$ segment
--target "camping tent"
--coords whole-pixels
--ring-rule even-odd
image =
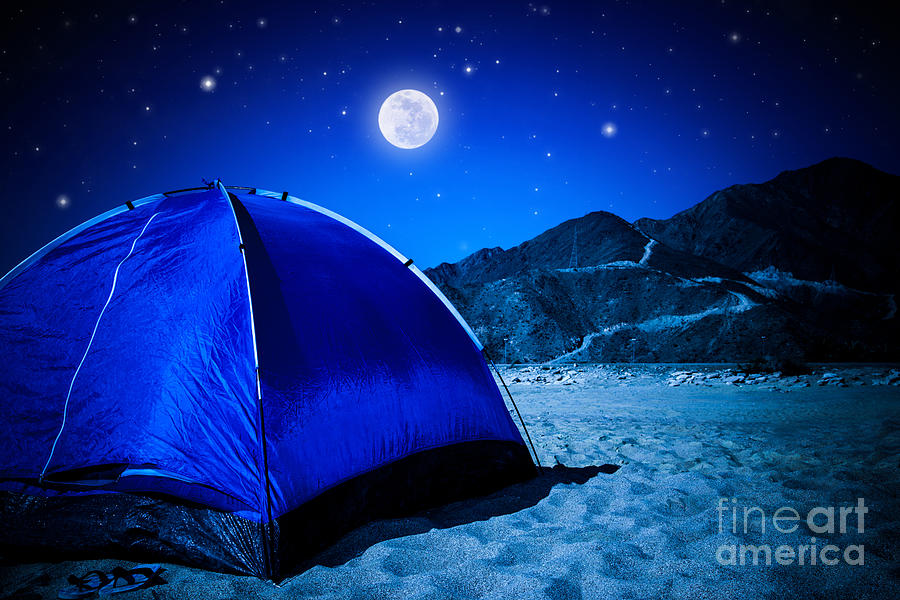
[[[286,194],[217,185],[131,201],[70,231],[36,253],[0,280],[0,343],[5,350],[0,366],[0,525],[2,546],[49,553],[118,551],[265,577],[277,577],[349,528],[371,518],[398,515],[420,507],[491,490],[534,474],[534,465],[482,355],[480,341],[444,296],[410,261],[368,231],[330,211]]]

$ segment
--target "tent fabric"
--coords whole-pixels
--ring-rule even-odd
[[[335,482],[422,450],[464,441],[488,439],[516,441],[521,439],[504,405],[485,362],[463,330],[437,297],[398,260],[367,238],[331,218],[304,207],[239,193],[236,200],[246,209],[247,233],[254,224],[260,248],[250,241],[253,236],[244,233],[251,289],[272,290],[266,297],[280,299],[255,304],[261,380],[274,516],[281,515],[321,492],[324,482]]]
[[[248,299],[234,221],[227,202],[217,190],[168,198],[123,212],[81,232],[49,252],[0,289],[0,344],[13,350],[0,366],[0,390],[4,408],[1,478],[35,478],[41,473],[62,423],[64,398],[96,324],[96,337],[72,387],[65,423],[46,476],[102,465],[150,465],[160,476],[152,488],[164,490],[185,480],[197,484],[187,499],[214,505],[223,493],[245,503],[248,518],[256,518],[265,502],[259,492],[258,417],[252,343]],[[155,216],[119,271],[117,290],[98,325],[97,318],[110,291],[114,271],[145,224]]]
[[[346,219],[301,200],[261,191],[254,193],[219,187],[153,196],[108,213],[57,239],[0,280],[0,343],[8,350],[0,368],[0,487],[9,503],[35,495],[68,507],[125,494],[153,494],[213,516],[191,516],[191,522],[225,524],[201,536],[224,544],[207,543],[199,564],[268,576],[278,572],[278,546],[291,547],[298,556],[306,543],[285,536],[306,527],[298,517],[317,497],[342,497],[340,518],[350,522],[367,511],[361,495],[381,482],[384,496],[408,494],[432,503],[441,497],[409,490],[433,477],[446,482],[466,472],[475,490],[485,491],[484,483],[516,480],[534,470],[529,456],[480,352],[480,342],[447,301],[391,247]],[[197,563],[197,549],[174,558]],[[461,478],[447,488],[464,496]],[[169,510],[183,522],[184,507]],[[0,516],[26,514],[11,508]],[[245,549],[223,553],[222,547]]]

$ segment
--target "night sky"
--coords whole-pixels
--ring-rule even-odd
[[[834,155],[858,158],[886,171],[900,173],[897,38],[890,15],[860,12],[862,3],[632,2],[559,2],[293,3],[225,2],[140,3],[136,4],[4,7],[0,56],[4,124],[1,272],[8,269],[60,233],[116,205],[154,193],[201,185],[202,178],[290,193],[343,214],[375,232],[423,267],[458,259],[484,246],[513,246],[566,219],[605,209],[626,218],[667,217],[732,184],[765,181],[783,170],[804,167]],[[440,123],[434,138],[420,149],[393,148],[378,131],[377,111],[388,94],[408,87],[426,92],[439,108]]]

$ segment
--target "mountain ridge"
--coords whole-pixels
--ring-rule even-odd
[[[762,184],[738,184],[713,193],[701,202],[666,219],[639,219],[632,223],[603,210],[565,221],[509,249],[483,248],[455,263],[443,263],[425,272],[455,304],[491,352],[514,353],[509,359],[533,362],[553,360],[608,361],[633,357],[661,361],[745,360],[773,353],[811,359],[897,356],[895,295],[900,279],[900,260],[893,249],[893,233],[900,230],[900,179],[854,159],[832,158],[807,168],[783,172]],[[577,267],[571,264],[574,245],[578,255]]]

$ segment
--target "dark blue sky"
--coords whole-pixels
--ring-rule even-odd
[[[483,246],[512,246],[562,221],[595,210],[610,210],[631,221],[641,216],[666,217],[731,184],[768,180],[782,170],[806,166],[834,155],[855,157],[891,172],[900,173],[897,40],[890,17],[854,3],[790,2],[609,2],[244,3],[224,2],[80,4],[58,9],[4,6],[0,59],[4,108],[2,272],[60,233],[109,208],[152,193],[200,185],[203,178],[288,192],[343,214],[377,233],[423,267],[458,259]],[[388,144],[377,129],[376,112],[387,94],[403,88],[421,89],[437,103],[441,121],[434,139],[420,149],[403,151]],[[216,79],[212,92],[201,87],[204,76]],[[614,124],[615,136],[603,135],[606,123]]]

